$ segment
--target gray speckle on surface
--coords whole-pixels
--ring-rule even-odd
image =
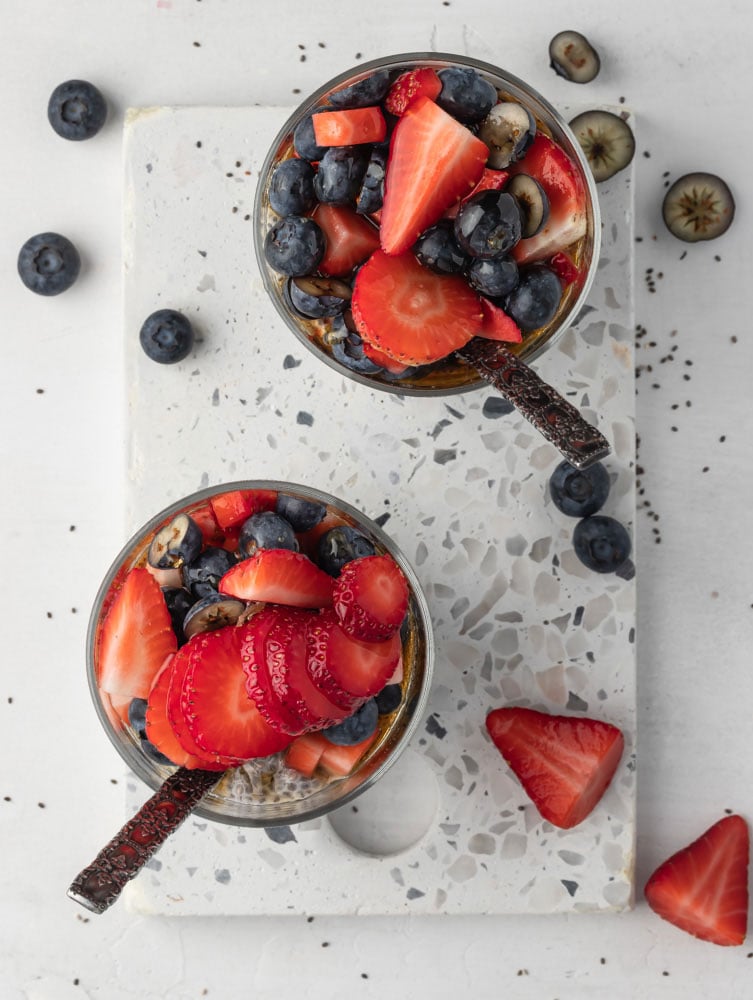
[[[572,691],[569,691],[567,703],[565,707],[568,711],[587,712],[588,710],[588,702],[584,700]]]
[[[214,876],[216,881],[222,884],[228,884],[231,880],[231,874],[229,870],[225,868],[215,870]]]
[[[211,399],[211,406],[215,407],[219,406],[220,400],[219,388],[214,388]]]
[[[440,465],[443,465],[457,458],[457,450],[454,448],[447,448],[445,449],[435,449],[434,454],[434,462]]]
[[[563,886],[565,887],[571,897],[575,895],[579,887],[578,883],[574,881],[562,879],[561,881]]]
[[[283,369],[291,369],[299,367],[301,365],[301,361],[293,356],[289,354],[284,357],[283,363]]]
[[[296,837],[290,826],[284,825],[280,826],[265,827],[264,830],[269,839],[278,844],[283,844],[291,842],[298,842]]]
[[[307,426],[313,426],[314,420],[313,416],[309,413],[305,411],[299,411],[296,417],[296,423],[300,425]]]
[[[440,724],[435,714],[431,714],[426,721],[426,731],[441,740],[447,735],[447,729]]]
[[[411,900],[423,897],[425,894],[424,892],[416,888],[410,887],[406,894],[407,899]]]

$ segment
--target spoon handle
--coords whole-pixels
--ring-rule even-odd
[[[475,338],[455,353],[476,369],[480,376],[492,385],[546,438],[550,441],[574,467],[585,469],[610,453],[610,447],[605,437],[582,417],[578,410],[500,342]]]
[[[222,777],[223,772],[218,772],[180,768],[167,779],[155,793],[100,852],[92,863],[80,872],[67,891],[68,896],[94,913],[101,914],[115,902],[126,883],[136,875],[167,838],[185,819],[207,791]]]

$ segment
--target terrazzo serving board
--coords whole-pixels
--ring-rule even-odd
[[[576,559],[570,542],[574,523],[548,500],[546,483],[561,456],[489,388],[428,400],[373,391],[330,370],[294,339],[265,297],[253,254],[251,217],[254,191],[263,156],[290,109],[253,108],[152,108],[129,112],[125,129],[124,322],[128,408],[128,531],[180,496],[210,484],[249,478],[285,479],[322,488],[362,509],[390,533],[414,566],[427,593],[438,650],[429,708],[406,754],[381,782],[332,817],[272,830],[238,828],[190,818],[126,890],[126,905],[137,912],[176,915],[616,912],[631,906],[635,829],[635,582],[588,572]],[[603,221],[603,254],[589,302],[575,324],[537,364],[537,369],[604,431],[614,448],[607,464],[614,484],[605,510],[633,530],[635,503],[632,275],[632,172],[629,168],[599,187]],[[606,719],[623,729],[627,749],[609,791],[589,819],[571,831],[560,831],[541,819],[485,733],[487,711],[507,703]],[[137,341],[140,325],[149,312],[166,306],[183,310],[200,334],[193,356],[176,366],[157,366],[144,356]],[[129,774],[125,810],[131,816],[150,792]]]

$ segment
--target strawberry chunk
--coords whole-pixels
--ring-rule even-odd
[[[153,745],[172,762],[178,766],[185,766],[190,762],[190,756],[178,741],[167,716],[166,706],[172,663],[176,653],[168,658],[155,678],[148,696],[145,723],[146,736]]]
[[[649,906],[661,917],[693,936],[723,946],[742,945],[746,937],[749,902],[748,877],[750,838],[748,825],[740,815],[728,815],[713,825],[699,838],[673,855],[657,868],[646,884],[644,894]]]
[[[319,762],[319,766],[328,773],[334,776],[343,777],[351,773],[356,765],[377,738],[377,731],[359,743],[345,746],[332,744],[327,741]]]
[[[126,576],[112,603],[103,623],[99,640],[98,677],[100,687],[114,699],[147,698],[153,682],[167,657],[177,649],[177,641],[163,594],[158,583],[145,568],[134,568]]]
[[[378,350],[384,352],[396,361],[409,366],[429,363],[442,359],[467,343],[476,332],[482,321],[482,311],[478,297],[461,276],[437,274],[422,266],[411,252],[393,257],[377,250],[360,269],[355,280],[351,305],[354,322],[361,337]]]
[[[624,741],[621,731],[613,725],[592,719],[552,715],[525,708],[514,707],[496,709],[488,714],[486,724],[492,740],[545,820],[560,828],[571,828],[584,820],[598,803],[612,779],[624,750]]]
[[[442,83],[436,71],[430,67],[419,67],[400,74],[391,86],[385,100],[385,107],[388,112],[400,118],[410,106],[419,98],[424,97],[435,100],[438,96],[442,88]]]
[[[394,375],[399,375],[408,370],[408,366],[396,360],[389,355],[375,347],[367,341],[362,340],[362,346],[364,355],[375,364]]]
[[[521,343],[523,338],[522,332],[513,319],[500,307],[481,296],[481,303],[483,318],[481,326],[477,332],[478,336],[488,339],[512,343]]]
[[[560,251],[552,255],[548,262],[549,266],[558,276],[564,287],[570,284],[582,281],[583,275],[581,271],[566,253]]]
[[[231,491],[212,497],[209,502],[214,518],[221,529],[225,530],[239,526],[252,514],[264,511],[272,511],[276,508],[277,496],[276,491],[259,489],[260,490],[239,490]]]
[[[295,738],[285,752],[284,761],[286,765],[307,777],[311,777],[314,773],[325,749],[330,745],[320,733],[307,733]]]
[[[343,690],[357,698],[366,699],[375,695],[383,688],[396,669],[402,652],[400,637],[397,632],[384,641],[372,642],[357,639],[347,634],[338,625],[334,625],[331,630],[327,646],[326,662],[329,673]]]
[[[341,628],[350,636],[368,641],[378,641],[386,639],[398,632],[407,612],[409,595],[407,583],[403,574],[396,562],[388,555],[362,557],[354,560],[344,566],[336,582],[333,595],[333,605]]]
[[[201,532],[204,546],[223,548],[233,551],[237,548],[239,539],[241,524],[224,529],[220,527],[213,513],[211,504],[207,503],[190,514],[192,518],[198,526]]]
[[[481,177],[476,185],[468,195],[452,206],[445,212],[443,217],[448,218],[455,218],[462,203],[474,195],[482,191],[489,190],[502,190],[504,187],[509,177],[509,172],[505,170],[496,170],[491,168],[485,167]]]
[[[328,660],[328,649],[331,636],[339,625],[337,617],[333,611],[327,610],[312,617],[307,626],[307,656],[306,667],[308,675],[315,687],[323,693],[332,702],[345,711],[346,717],[354,713],[366,699],[354,695],[347,690],[331,672]]]
[[[509,174],[524,173],[530,175],[541,184],[548,198],[550,210],[548,221],[536,236],[520,240],[511,253],[519,263],[541,260],[565,249],[585,234],[587,226],[586,205],[586,189],[574,163],[562,148],[541,132],[537,133],[523,159],[511,165]]]
[[[273,684],[268,667],[266,644],[267,636],[282,614],[283,609],[274,604],[266,607],[252,617],[242,628],[240,637],[242,666],[246,676],[246,689],[262,715],[272,728],[278,732],[294,736],[303,732],[304,727],[293,709],[281,701]]]
[[[436,222],[449,207],[471,191],[481,177],[488,155],[488,147],[460,123],[427,97],[420,97],[410,104],[396,126],[392,136],[386,172],[380,236],[382,248],[389,254],[399,254],[409,249],[421,233]]]
[[[325,203],[320,203],[312,215],[326,237],[326,250],[317,270],[328,276],[340,276],[349,274],[356,266],[368,258],[379,246],[379,235],[377,229],[361,215],[348,206]]]
[[[285,748],[290,743],[290,736],[275,731],[264,719],[246,690],[246,675],[242,667],[239,630],[233,627],[226,627],[199,635],[189,654],[189,666],[183,688],[182,710],[191,736],[201,750],[208,755],[219,754],[243,760],[270,755]]]
[[[312,121],[316,144],[320,146],[340,146],[379,142],[383,141],[386,135],[386,123],[380,108],[374,106],[342,110],[324,111],[313,114]]]
[[[219,592],[250,602],[261,601],[295,607],[318,608],[331,606],[334,581],[329,575],[320,569],[304,554],[284,549],[259,549],[254,555],[237,563],[220,579]]]

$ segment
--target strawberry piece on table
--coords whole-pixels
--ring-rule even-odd
[[[311,618],[307,626],[307,656],[306,667],[308,675],[315,687],[319,690],[332,702],[345,711],[346,717],[354,713],[366,699],[354,695],[344,688],[330,670],[328,663],[328,649],[331,636],[336,629],[339,631],[339,622],[334,611],[326,610]]]
[[[407,612],[409,595],[407,583],[399,565],[388,555],[374,555],[353,560],[345,565],[336,581],[333,596],[333,605],[341,628],[352,637],[369,641],[378,641],[386,639],[398,632]]]
[[[420,97],[409,106],[398,122],[392,136],[386,172],[380,235],[382,248],[389,254],[399,254],[409,249],[421,233],[436,222],[449,207],[472,190],[481,177],[489,152],[487,146],[460,123],[427,97]]]
[[[553,715],[525,708],[512,707],[493,710],[487,715],[486,724],[492,740],[543,817],[557,827],[568,829],[583,821],[597,805],[613,777],[624,749],[624,738],[617,727],[599,720]]]
[[[326,249],[318,268],[322,274],[330,276],[340,276],[349,274],[356,266],[368,258],[379,246],[379,235],[377,229],[361,215],[348,206],[325,203],[320,203],[314,212],[313,217],[325,235]]]
[[[147,698],[153,682],[168,656],[177,650],[177,641],[163,594],[158,583],[145,568],[134,568],[126,576],[110,607],[101,629],[98,660],[99,686],[113,698]]]
[[[479,298],[461,276],[437,274],[422,266],[411,252],[392,257],[382,251],[376,251],[360,269],[355,279],[351,304],[354,322],[361,337],[375,348],[406,365],[418,365],[440,360],[466,344],[478,330],[483,318]]]
[[[435,100],[438,96],[442,88],[442,83],[436,71],[430,67],[421,67],[401,73],[391,86],[385,100],[385,107],[388,112],[400,118],[410,106],[419,98],[423,97]]]
[[[740,815],[728,815],[713,825],[699,838],[673,855],[657,868],[646,884],[644,894],[649,906],[661,917],[693,936],[723,946],[741,945],[746,937],[749,901],[748,888],[748,872],[750,845],[749,827]]]
[[[377,738],[376,731],[359,743],[345,746],[337,745],[327,742],[319,761],[319,766],[329,774],[340,777],[350,774],[358,762]]]
[[[535,236],[520,240],[512,250],[513,257],[520,263],[541,260],[565,249],[585,234],[587,226],[585,185],[573,162],[563,149],[541,132],[537,133],[524,158],[510,166],[510,174],[524,173],[533,177],[543,188],[549,201],[550,211],[547,223]]]
[[[382,142],[386,135],[386,123],[380,107],[371,106],[362,108],[316,112],[311,116],[316,144],[323,147],[353,145],[367,143]]]
[[[236,490],[214,496],[208,501],[215,519],[220,528],[224,530],[240,526],[252,514],[264,511],[275,511],[277,499],[277,491],[259,489],[257,490]]]
[[[500,307],[481,296],[481,303],[483,318],[482,323],[476,334],[482,338],[512,343],[521,343],[523,339],[522,332],[513,319]]]
[[[250,602],[259,601],[305,608],[321,608],[331,606],[334,579],[319,568],[304,554],[285,549],[259,549],[254,555],[237,563],[220,579],[219,592]]]
[[[284,761],[287,766],[310,778],[316,769],[324,751],[330,745],[320,733],[313,732],[301,735],[295,738],[285,752]]]
[[[270,631],[284,613],[284,608],[274,605],[269,605],[253,616],[241,629],[240,641],[242,667],[246,676],[246,690],[269,725],[278,732],[293,736],[300,734],[305,728],[292,708],[280,701],[269,672],[266,648],[266,640]]]
[[[182,710],[191,736],[204,754],[219,754],[243,760],[270,755],[285,748],[290,743],[290,736],[275,731],[264,719],[246,690],[246,675],[242,667],[239,629],[226,627],[197,636],[189,657],[189,666],[183,688]]]

